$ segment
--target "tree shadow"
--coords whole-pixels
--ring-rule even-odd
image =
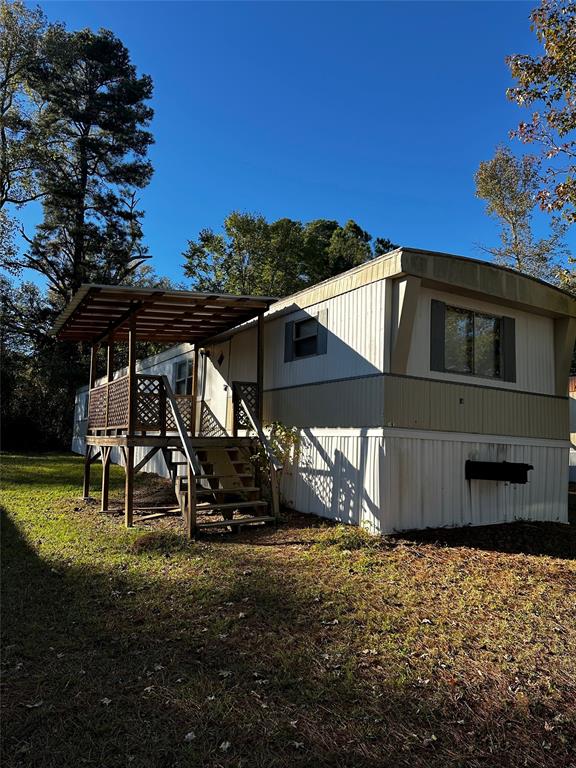
[[[511,523],[506,523],[484,526],[473,526],[453,528],[430,529],[407,531],[389,536],[393,540],[403,540],[420,544],[424,543],[447,547],[464,547],[504,553],[548,556],[563,559],[576,559],[576,526],[550,522],[536,522],[518,521]]]

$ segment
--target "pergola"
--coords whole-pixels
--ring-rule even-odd
[[[88,284],[81,287],[57,319],[52,332],[60,341],[85,342],[91,346],[89,417],[86,444],[84,483],[84,497],[89,496],[90,466],[94,459],[91,454],[91,446],[98,446],[102,457],[102,509],[108,507],[110,448],[118,445],[124,453],[126,474],[125,505],[127,526],[132,524],[134,464],[135,445],[151,446],[157,450],[167,443],[166,430],[179,430],[183,441],[196,437],[197,427],[196,411],[199,351],[213,337],[256,318],[257,334],[255,417],[258,425],[262,424],[263,352],[263,315],[275,298],[269,297],[247,296],[145,288]],[[172,393],[166,377],[136,375],[136,344],[137,340],[171,345],[186,342],[194,346],[192,393],[185,402]],[[116,342],[128,342],[128,363],[126,376],[115,379],[114,348]],[[96,367],[98,347],[106,346],[106,382],[96,388]],[[170,402],[179,408],[172,415],[166,407],[167,389]]]

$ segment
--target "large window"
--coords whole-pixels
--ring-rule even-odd
[[[445,320],[445,370],[457,373],[471,374],[488,377],[500,377],[500,318],[474,312],[460,308],[447,306]]]
[[[175,371],[174,378],[174,393],[182,395],[186,394],[188,395],[192,393],[192,360],[187,360],[175,363],[174,367]]]
[[[514,322],[512,318],[497,316],[449,305],[433,300],[432,305],[431,344],[431,369],[441,371],[487,378],[496,378],[515,381],[515,335]]]

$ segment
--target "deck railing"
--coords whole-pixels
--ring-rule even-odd
[[[104,383],[90,390],[88,417],[88,430],[93,431],[124,430],[128,429],[129,419],[129,376],[124,376],[110,382]],[[162,376],[137,374],[136,381],[135,429],[140,432],[177,432],[177,426],[171,409],[166,407],[166,390]],[[192,395],[172,395],[177,404],[184,423],[189,432],[193,432],[193,424],[194,412]]]

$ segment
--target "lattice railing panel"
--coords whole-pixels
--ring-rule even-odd
[[[162,429],[163,416],[161,408],[162,384],[160,378],[137,375],[137,405],[136,428],[141,430],[158,431]]]
[[[177,404],[188,432],[193,432],[193,396],[189,395],[174,395],[174,398]],[[166,431],[176,431],[176,426],[171,408],[168,406],[166,414]]]
[[[207,404],[203,401],[200,416],[200,424],[199,435],[205,437],[221,437],[229,436],[225,429],[220,423],[212,411]]]
[[[108,389],[108,410],[107,427],[112,428],[125,428],[128,426],[129,388],[129,378],[126,376],[111,382],[107,385]]]
[[[106,427],[107,401],[107,395],[108,385],[105,385],[97,387],[91,390],[89,394],[88,429],[102,429]]]
[[[233,382],[233,389],[234,415],[235,430],[251,430],[252,426],[248,417],[244,410],[240,405],[240,399],[243,398],[251,412],[256,418],[258,411],[258,390],[256,382]]]

